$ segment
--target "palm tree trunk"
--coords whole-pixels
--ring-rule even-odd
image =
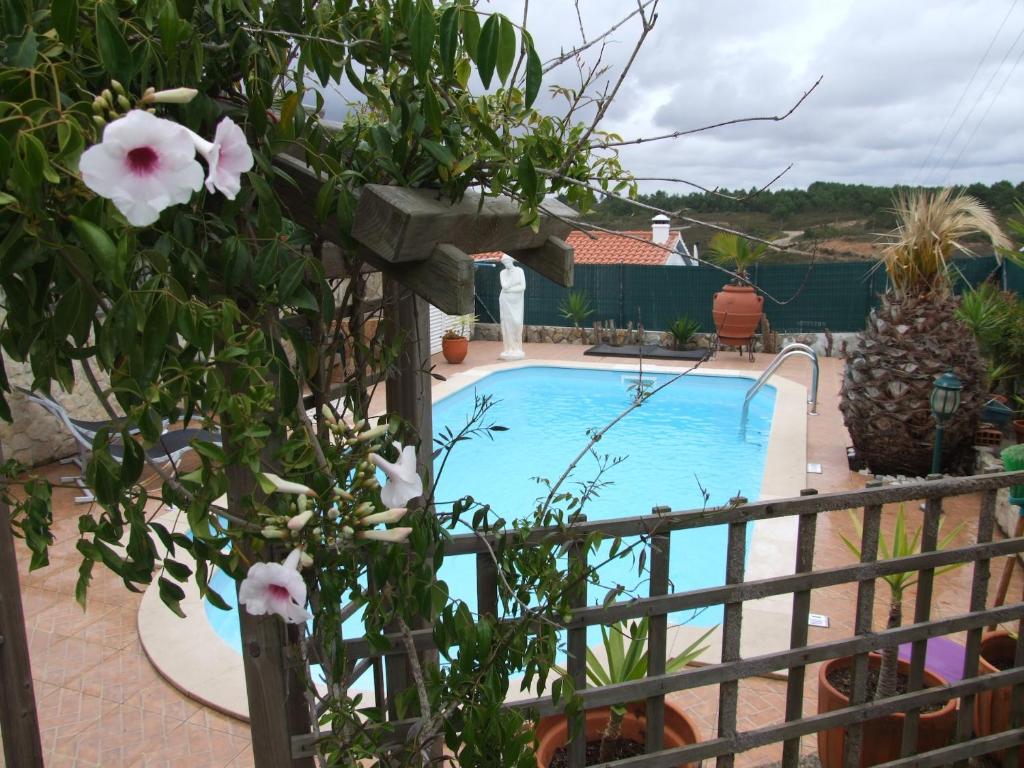
[[[599,760],[603,763],[610,762],[615,759],[614,747],[621,734],[621,728],[625,713],[625,710],[617,710],[614,706],[611,710],[609,722],[602,735]]]
[[[897,689],[898,675],[898,646],[892,646],[883,650],[877,687],[873,699],[881,699],[895,695]],[[892,629],[900,627],[902,622],[902,598],[894,595],[890,607],[887,628]]]

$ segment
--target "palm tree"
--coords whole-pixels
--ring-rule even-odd
[[[749,241],[735,234],[721,232],[713,235],[709,246],[711,261],[716,264],[731,268],[743,283],[748,281],[747,269],[755,263],[764,255],[768,248],[765,244],[759,243],[752,246]]]
[[[881,264],[887,272],[889,285],[877,309],[873,310],[855,348],[847,356],[840,407],[858,455],[877,474],[925,475],[929,470],[935,425],[928,402],[935,377],[952,370],[963,383],[961,409],[945,424],[944,461],[952,470],[966,469],[972,457],[971,447],[986,386],[985,365],[973,335],[955,313],[960,300],[952,294],[953,266],[950,259],[956,254],[974,255],[962,244],[967,235],[982,233],[998,250],[1010,245],[991,213],[975,197],[945,189],[902,194],[895,200],[898,224],[885,244]]]

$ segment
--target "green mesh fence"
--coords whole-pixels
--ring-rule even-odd
[[[1004,267],[1006,271],[1006,285],[1008,290],[1016,292],[1019,295],[1024,296],[1024,268],[1011,263],[1006,263]]]
[[[618,328],[639,320],[650,330],[664,330],[677,318],[684,315],[699,321],[703,332],[713,331],[711,309],[713,296],[727,281],[725,274],[711,267],[607,265],[576,265],[574,290],[585,294],[594,310],[586,325],[599,320],[614,320]],[[773,329],[784,332],[857,331],[863,329],[867,316],[886,286],[885,271],[868,262],[842,262],[834,263],[757,265],[750,274],[754,282],[766,293],[765,310]],[[525,322],[530,325],[569,325],[558,309],[569,291],[526,269]],[[499,269],[482,267],[476,275],[477,313],[485,323],[498,320]],[[956,286],[958,291],[979,284],[999,269],[995,257],[956,260]],[[1024,270],[1007,265],[1013,271],[1007,273],[1011,289],[1024,294]]]

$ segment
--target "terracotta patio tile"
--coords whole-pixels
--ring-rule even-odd
[[[46,632],[31,632],[29,636],[30,658],[34,679],[61,686],[74,687],[76,682],[83,676],[117,653],[116,649],[108,649],[101,645]]]
[[[119,652],[114,652],[100,664],[75,681],[74,687],[79,687],[87,693],[98,696],[110,702],[122,703],[143,689],[162,680],[142,650],[140,643],[136,637],[131,646]]]
[[[208,729],[223,732],[246,740],[250,740],[250,727],[248,723],[221,713],[209,707],[202,707],[187,720],[188,724],[204,727]]]
[[[37,708],[39,717],[41,738],[44,750],[49,753],[55,750],[58,742],[65,743],[81,732],[92,727],[98,722],[107,703],[102,701],[99,697],[89,695],[77,690],[62,688],[55,688],[45,696],[40,697],[37,688]]]
[[[249,744],[248,740],[186,722],[163,736],[162,740],[150,739],[128,755],[124,765],[133,768],[196,768],[208,766],[220,768],[240,754]]]
[[[122,705],[157,715],[184,721],[188,721],[204,709],[200,703],[190,698],[160,677],[132,692],[125,699]]]

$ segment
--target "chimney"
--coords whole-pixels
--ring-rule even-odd
[[[669,240],[670,234],[670,218],[664,214],[658,214],[652,218],[652,242],[656,244],[665,244]]]

